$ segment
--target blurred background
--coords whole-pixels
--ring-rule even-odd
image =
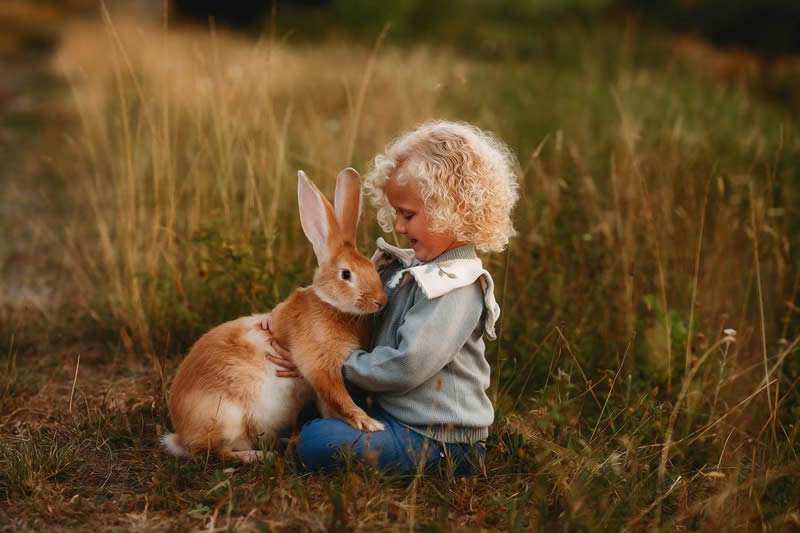
[[[423,1],[307,0],[269,2],[36,0],[1,0],[0,5],[0,353],[8,346],[0,418],[2,424],[34,423],[35,411],[54,413],[68,404],[40,393],[53,375],[69,384],[80,352],[83,392],[98,401],[117,379],[128,379],[141,426],[107,424],[131,453],[156,449],[155,434],[168,423],[164,397],[175,368],[192,342],[208,328],[233,317],[270,308],[311,277],[315,259],[297,221],[294,175],[302,167],[330,196],[336,171],[350,164],[362,172],[389,141],[428,118],[463,120],[494,132],[518,157],[521,197],[513,218],[518,232],[507,252],[484,257],[503,309],[499,340],[486,348],[493,370],[491,394],[499,415],[493,431],[493,471],[509,478],[490,489],[538,512],[543,525],[575,528],[781,526],[797,524],[800,395],[798,391],[800,332],[800,3],[796,0],[484,0]],[[50,479],[20,455],[20,478],[0,477],[0,493],[32,495],[29,479]],[[380,232],[368,207],[362,218],[358,247],[369,255]],[[513,527],[502,501],[481,526]],[[160,490],[175,478],[191,488],[197,475],[157,474]],[[153,517],[168,509],[145,490]],[[81,479],[77,466],[65,479]],[[144,505],[132,496],[128,510]]]

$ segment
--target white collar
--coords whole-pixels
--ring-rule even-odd
[[[397,260],[405,267],[396,273],[387,284],[387,288],[395,288],[406,274],[411,274],[427,298],[434,299],[455,289],[470,285],[479,279],[484,295],[484,304],[486,311],[484,322],[484,330],[490,340],[496,340],[495,325],[501,311],[494,297],[494,282],[489,272],[483,269],[480,258],[446,260],[420,264],[416,259],[412,249],[403,249],[390,245],[381,237],[376,242],[377,249],[372,259],[377,267],[390,263]]]

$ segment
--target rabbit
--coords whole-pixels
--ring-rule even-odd
[[[359,254],[355,246],[357,225],[360,212],[360,176],[353,168],[347,168],[338,173],[333,208],[302,170],[298,171],[298,202],[302,229],[312,244],[319,265],[309,287],[298,288],[269,314],[257,314],[227,322],[207,332],[195,344],[179,367],[169,394],[169,411],[175,432],[163,435],[161,441],[171,454],[185,456],[213,451],[222,457],[248,462],[262,458],[262,452],[254,450],[258,437],[273,438],[293,424],[301,408],[316,397],[324,417],[338,416],[353,427],[365,431],[383,430],[383,424],[373,419],[354,403],[343,383],[341,366],[348,355],[368,340],[369,315],[383,308],[388,301],[379,276],[371,261]],[[289,379],[276,376],[277,366],[264,357],[267,352],[274,354],[268,333],[262,327],[268,316],[272,335],[278,343],[290,349],[295,363],[303,378]]]

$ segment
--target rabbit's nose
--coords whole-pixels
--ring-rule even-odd
[[[387,302],[387,297],[383,294],[380,298],[375,301],[377,308],[377,310],[380,310],[384,308]]]

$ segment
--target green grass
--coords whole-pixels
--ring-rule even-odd
[[[464,56],[432,46],[405,49],[344,44],[286,46],[194,32],[145,30],[147,38],[123,25],[78,28],[66,36],[55,63],[71,85],[68,128],[43,116],[36,122],[39,195],[1,191],[4,206],[22,197],[33,209],[22,222],[32,240],[18,239],[0,255],[5,282],[0,288],[0,345],[3,349],[0,415],[0,495],[9,509],[0,522],[9,529],[116,527],[120,529],[287,529],[556,530],[790,529],[798,525],[798,470],[800,250],[800,146],[794,117],[739,88],[723,84],[670,60],[664,38],[571,27],[543,34],[548,50],[499,59]],[[503,310],[499,341],[488,345],[497,418],[490,434],[486,475],[454,480],[447,472],[422,477],[385,474],[358,465],[330,474],[305,473],[293,456],[293,442],[270,446],[263,465],[226,464],[213,457],[175,459],[160,452],[157,437],[169,426],[165,395],[174,370],[191,343],[207,328],[231,317],[268,309],[312,277],[313,256],[297,222],[294,170],[304,168],[330,195],[336,171],[350,164],[363,171],[388,140],[430,116],[465,120],[489,129],[511,145],[519,157],[522,196],[514,217],[518,232],[507,253],[486,257]],[[358,245],[368,254],[378,231],[366,209]],[[47,309],[30,308],[19,288],[47,288]]]

